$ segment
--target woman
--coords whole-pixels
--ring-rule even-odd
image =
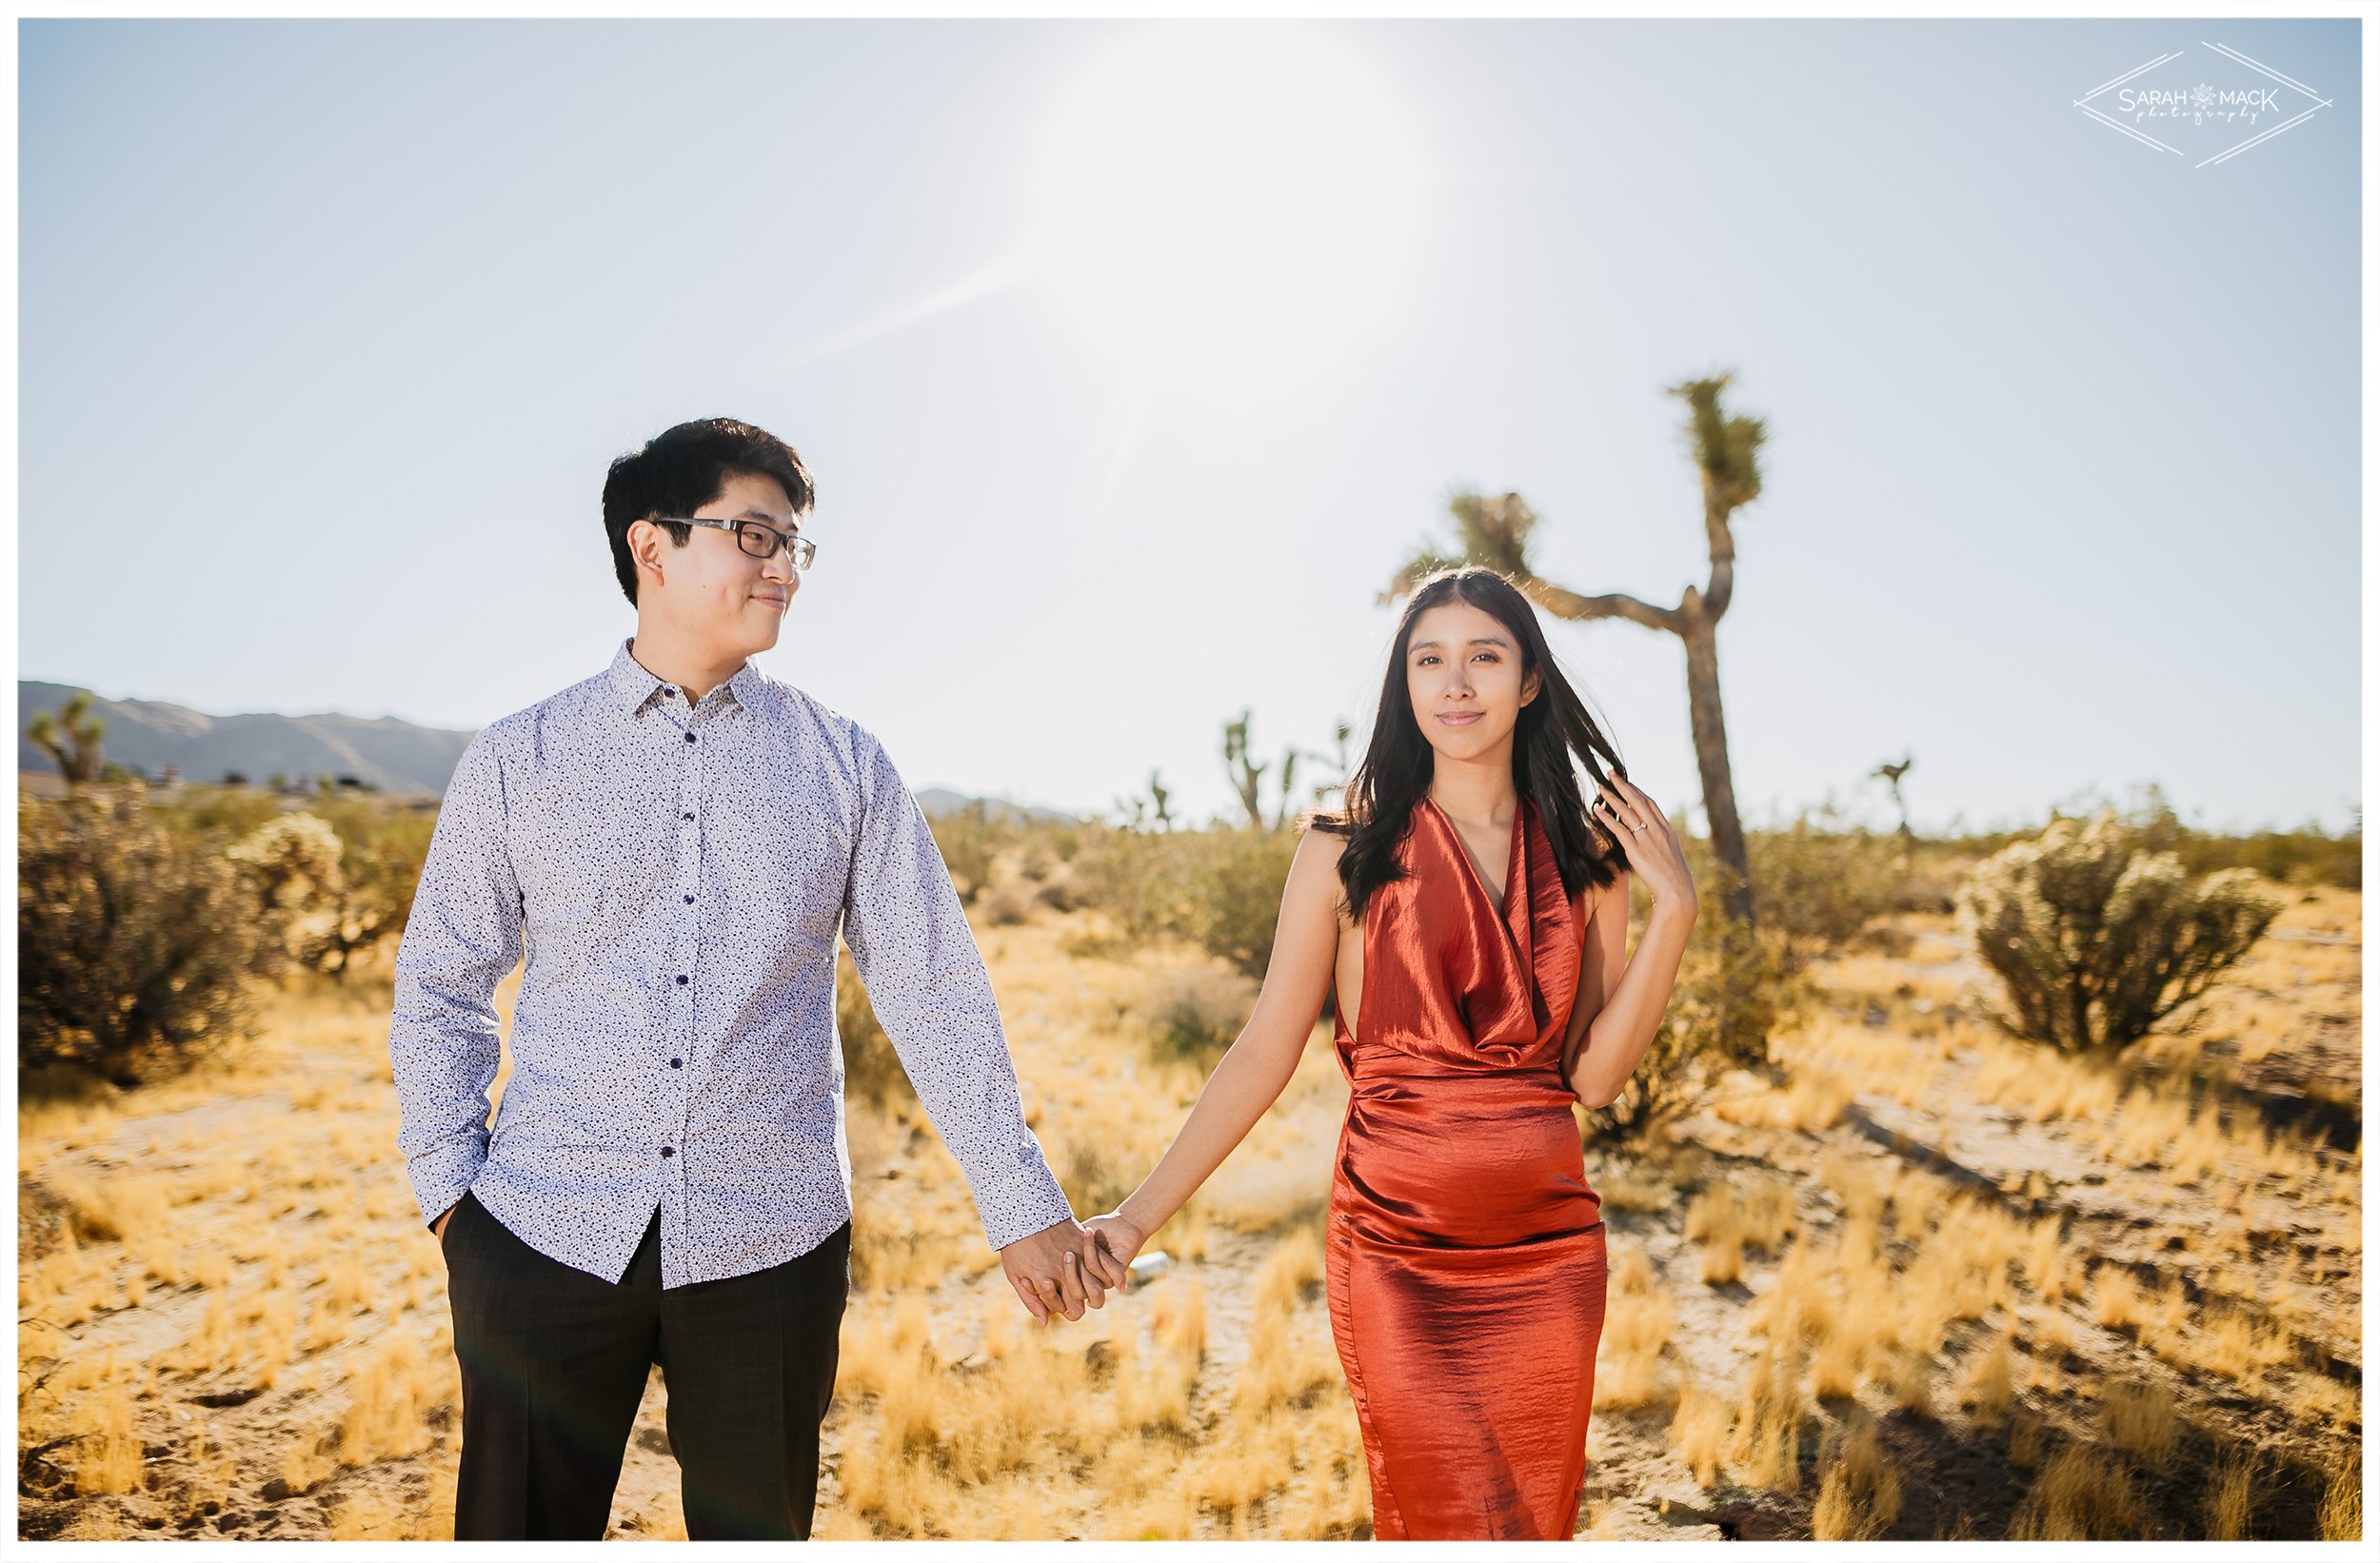
[[[1337,986],[1336,1051],[1352,1089],[1330,1191],[1325,1245],[1329,1316],[1366,1445],[1378,1537],[1568,1539],[1576,1522],[1605,1287],[1604,1232],[1570,1106],[1612,1102],[1642,1057],[1665,1008],[1698,904],[1676,836],[1651,799],[1627,780],[1613,749],[1553,662],[1529,603],[1501,576],[1475,565],[1435,575],[1415,593],[1400,622],[1367,754],[1347,785],[1345,813],[1314,819],[1289,872],[1272,960],[1254,1012],[1155,1170],[1115,1212],[1086,1223],[1122,1263],[1182,1205],[1276,1099],[1295,1070],[1326,992]],[[1633,959],[1625,959],[1629,867],[1643,877],[1654,905]],[[1600,779],[1597,753],[1613,763],[1591,806],[1582,801],[1573,757]]]

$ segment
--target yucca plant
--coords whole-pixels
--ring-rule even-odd
[[[1979,1007],[2011,1031],[2073,1051],[2121,1048],[2198,997],[2260,938],[2282,908],[2280,901],[2259,890],[2254,871],[2230,868],[2192,880],[2174,853],[2141,851],[2136,831],[2104,809],[2089,821],[2057,819],[2036,838],[2013,843],[1977,866],[1957,895],[1959,925],[2001,990],[1977,994]]]

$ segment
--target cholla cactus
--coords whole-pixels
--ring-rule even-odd
[[[339,887],[343,842],[330,823],[309,813],[299,812],[280,815],[259,826],[224,854],[233,861],[246,864],[255,878],[267,907],[287,911],[301,910]]]
[[[334,942],[341,916],[343,841],[331,824],[311,813],[298,812],[280,815],[265,822],[224,852],[227,858],[242,868],[255,891],[264,919],[280,932],[277,942],[288,959],[302,966],[314,966]]]
[[[2257,890],[2252,870],[2227,869],[2192,883],[2173,853],[2138,851],[2133,832],[2105,809],[2089,822],[2057,819],[2038,838],[2012,844],[1976,867],[1958,895],[1958,924],[2003,990],[1977,994],[1980,1008],[2013,1031],[2072,1050],[2122,1047],[2200,994],[2257,940],[2282,907],[2280,902]]]

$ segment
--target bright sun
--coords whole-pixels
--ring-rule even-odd
[[[1412,293],[1421,239],[1420,175],[1412,115],[1382,78],[1329,35],[1312,27],[1262,23],[1158,26],[1138,30],[1095,58],[1047,118],[1031,204],[1030,251],[1064,319],[1124,376],[1151,391],[1241,402],[1307,386],[1345,368],[1364,342],[1390,329]]]

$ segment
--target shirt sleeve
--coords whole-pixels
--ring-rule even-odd
[[[858,740],[863,815],[844,907],[844,936],[874,1010],[934,1125],[968,1179],[987,1240],[995,1250],[1072,1217],[1071,1208],[1024,1118],[1020,1089],[987,971],[923,814],[878,742],[863,732]]]
[[[493,741],[484,728],[461,755],[446,791],[396,959],[390,1056],[400,1112],[399,1146],[424,1217],[431,1222],[467,1192],[487,1157],[489,1092],[500,1060],[500,1028],[492,992],[522,958],[522,902],[506,841],[504,786]]]

